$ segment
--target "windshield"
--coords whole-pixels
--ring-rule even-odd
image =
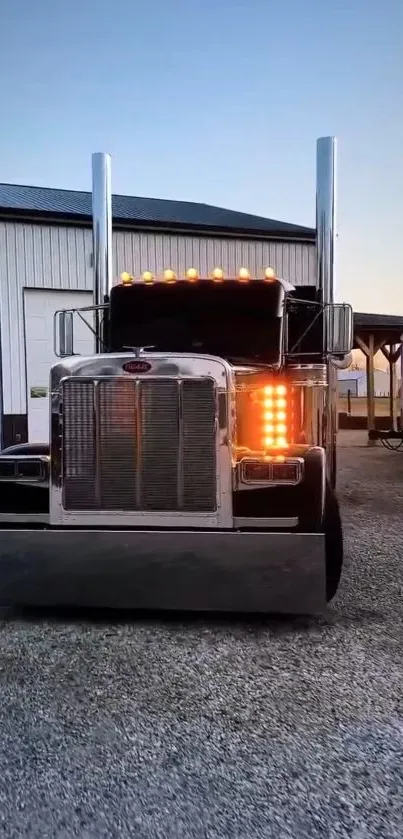
[[[283,289],[279,283],[266,283],[262,281],[251,281],[244,284],[234,281],[226,281],[219,284],[205,280],[195,283],[179,282],[175,284],[156,283],[148,286],[141,284],[114,287],[111,292],[109,331],[111,351],[120,351],[127,347],[153,347],[154,351],[171,352],[191,352],[212,354],[234,361],[251,360],[262,363],[277,364],[280,356]]]

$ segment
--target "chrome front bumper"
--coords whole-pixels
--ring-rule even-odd
[[[209,531],[150,531],[1,529],[0,534],[0,604],[51,605],[138,609],[305,614],[321,613],[325,606],[325,547],[323,534]]]

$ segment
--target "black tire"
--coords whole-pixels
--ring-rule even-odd
[[[323,525],[325,536],[326,585],[326,596],[327,602],[330,602],[336,594],[339,586],[343,564],[343,539],[342,524],[339,506],[337,498],[329,482],[326,487],[325,512]]]
[[[335,444],[332,449],[331,462],[331,486],[334,491],[337,484],[337,448]]]
[[[298,487],[298,504],[299,526],[300,531],[307,533],[321,532],[323,525],[323,512],[325,489],[324,483],[325,477],[325,463],[323,450],[317,447],[314,447],[306,453],[304,465],[304,478],[302,482]]]

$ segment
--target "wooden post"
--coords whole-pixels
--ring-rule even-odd
[[[392,429],[396,431],[397,425],[397,416],[395,398],[396,400],[396,363],[400,355],[400,346],[396,351],[396,345],[391,343],[390,348],[390,396],[391,418]]]
[[[391,363],[393,366],[393,397],[394,415],[395,419],[393,428],[397,429],[397,418],[398,414],[396,402],[397,390],[397,376],[396,365],[401,355],[402,348],[400,344],[398,346],[394,345],[393,352],[391,355]]]
[[[388,362],[389,372],[389,413],[391,421],[391,427],[393,431],[395,428],[395,408],[394,403],[395,381],[395,369],[394,364],[395,348],[395,344],[391,344],[389,349],[385,346],[381,347],[382,353]]]
[[[368,344],[360,336],[356,335],[356,340],[358,345],[366,357],[367,398],[367,424],[368,432],[374,430],[375,426],[375,407],[374,384],[374,363],[375,347],[374,334],[370,333],[368,336]],[[370,439],[368,434],[368,446],[376,446],[376,441]]]
[[[374,350],[375,342],[373,333],[369,334],[368,348],[369,352],[367,358],[367,393],[368,415],[368,432],[375,430],[375,391],[374,368]],[[368,439],[368,445],[375,445],[375,441]]]
[[[401,369],[400,392],[400,430],[403,430],[403,345],[402,343],[400,350]],[[403,334],[400,339],[403,341]]]
[[[367,401],[368,431],[375,430],[375,393],[374,370],[374,358],[377,352],[384,347],[385,338],[381,339],[376,342],[374,333],[369,333],[367,344],[360,335],[356,335],[356,342],[366,357],[367,387]],[[368,446],[376,446],[376,441],[372,440],[368,438]]]
[[[380,347],[383,354],[388,361],[389,365],[389,373],[390,391],[389,400],[390,408],[391,426],[393,430],[396,430],[396,409],[395,405],[396,385],[396,369],[395,365],[399,358],[401,353],[401,344],[396,349],[396,345],[391,343],[389,351],[386,346]]]

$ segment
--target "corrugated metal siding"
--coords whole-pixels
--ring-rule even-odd
[[[20,414],[26,413],[26,381],[23,288],[29,287],[79,290],[91,290],[93,279],[91,263],[92,247],[92,234],[90,229],[0,222],[0,322],[2,351],[3,413]]]
[[[0,221],[0,314],[2,353],[3,393],[3,409],[6,414],[26,414],[26,381],[23,293],[24,287],[81,290],[91,290],[93,280],[92,257],[92,231],[88,228]],[[147,269],[157,273],[168,267],[182,273],[187,267],[195,267],[202,273],[208,273],[217,265],[230,274],[242,267],[247,267],[252,273],[261,271],[268,266],[275,268],[279,275],[296,284],[315,284],[315,250],[313,245],[307,244],[234,239],[229,238],[217,239],[205,237],[155,233],[140,233],[129,231],[114,231],[113,269],[116,276],[125,270],[137,275]]]
[[[171,268],[176,271],[183,272],[190,267],[196,267],[201,274],[207,274],[217,265],[230,274],[235,274],[240,267],[247,267],[252,273],[261,274],[268,265],[274,268],[279,275],[297,285],[308,284],[315,285],[315,249],[313,245],[308,244],[236,239],[232,238],[212,238],[206,237],[117,231],[114,235],[114,270],[118,274],[125,270],[137,275],[146,270],[157,272],[165,268]]]

